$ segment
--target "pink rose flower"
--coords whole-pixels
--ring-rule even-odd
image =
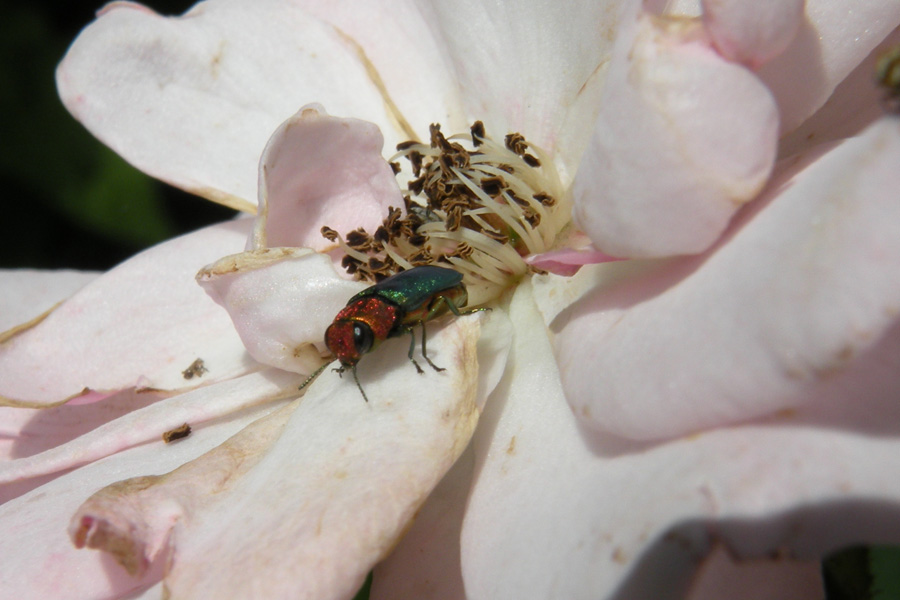
[[[838,2],[814,1],[639,3],[381,3],[210,0],[173,19],[124,1],[108,5],[74,43],[57,71],[60,93],[68,109],[102,140],[145,173],[255,216],[212,226],[145,251],[103,275],[3,272],[2,317],[0,439],[0,589],[16,598],[351,598],[373,570],[371,598],[608,598],[819,597],[818,560],[830,550],[857,543],[900,543],[900,484],[885,475],[900,465],[895,427],[900,379],[900,203],[900,121],[874,80],[876,59],[900,40],[900,6],[884,0],[848,9]],[[452,143],[478,119],[496,143],[464,151],[478,163],[443,169],[484,202],[454,231],[444,206],[427,215],[426,247],[465,275],[471,302],[493,310],[428,325],[428,356],[447,370],[418,372],[407,362],[408,339],[390,340],[358,364],[367,403],[351,380],[330,371],[298,390],[324,359],[323,331],[348,299],[364,287],[335,268],[341,250],[366,255],[347,240],[321,237],[321,229],[375,231],[391,207],[401,206],[409,169],[395,176],[387,160],[403,140],[429,140],[429,125],[438,122]],[[494,202],[484,188],[488,173],[496,173],[524,202]],[[508,132],[522,133],[540,166],[499,142]],[[382,250],[400,267],[415,264],[406,239]]]

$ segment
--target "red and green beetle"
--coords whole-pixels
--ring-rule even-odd
[[[424,372],[413,357],[415,342],[414,327],[422,327],[422,355],[431,367],[438,371],[445,370],[433,363],[427,355],[425,323],[450,312],[457,317],[489,309],[482,308],[460,311],[467,304],[468,295],[460,273],[450,269],[427,265],[402,271],[367,288],[352,297],[326,330],[325,344],[342,366],[336,369],[340,374],[350,368],[364,400],[368,399],[358,380],[356,366],[362,356],[372,351],[384,340],[406,334],[411,336],[408,357],[420,374]],[[314,373],[301,385],[301,389],[307,385],[325,368],[326,364]]]

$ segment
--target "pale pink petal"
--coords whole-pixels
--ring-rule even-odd
[[[468,450],[464,453],[431,494],[417,515],[414,523],[387,558],[375,566],[369,600],[393,600],[403,598],[422,600],[466,600],[460,561],[460,534],[467,499],[472,480],[474,457],[470,445]]]
[[[125,597],[127,592],[142,588],[162,576],[163,564],[156,564],[143,579],[132,577],[119,567],[112,558],[104,553],[75,549],[67,533],[69,521],[79,506],[92,494],[104,486],[134,474],[156,475],[172,470],[217,446],[248,424],[277,408],[279,404],[269,404],[245,412],[230,419],[210,424],[176,443],[164,444],[161,440],[133,448],[63,475],[30,493],[0,506],[0,553],[4,558],[0,563],[0,589],[11,598],[86,600],[110,600]]]
[[[633,34],[621,36],[606,84],[600,115],[574,184],[575,217],[599,251],[620,257],[652,257],[702,252],[718,238],[736,210],[759,192],[769,176],[776,150],[777,113],[768,90],[752,73],[719,57],[708,45],[699,23],[641,18],[635,26]]]
[[[900,311],[900,205],[895,200],[900,181],[900,122],[888,117],[875,124],[861,137],[848,140],[787,183],[775,181],[757,208],[764,206],[721,248],[707,257],[663,265],[641,277],[596,288],[554,321],[561,373],[573,411],[587,424],[623,436],[644,439],[675,436],[713,426],[740,421],[815,400],[817,386],[853,371],[895,322]],[[887,373],[882,383],[890,385],[896,375]]]
[[[156,246],[134,257],[92,282],[57,308],[42,322],[0,346],[0,394],[7,404],[49,406],[95,390],[90,399],[99,399],[117,390],[133,387],[167,390],[176,390],[235,376],[257,368],[245,353],[228,315],[209,298],[194,280],[196,270],[218,258],[242,249],[252,222],[248,219],[216,225]],[[184,374],[198,358],[202,360],[206,370],[194,378]]]
[[[353,0],[337,0],[326,2],[318,0],[302,0],[298,2],[310,15],[332,25],[352,48],[357,51],[373,82],[382,94],[390,123],[387,129],[377,120],[387,140],[387,153],[391,155],[397,143],[411,139],[428,140],[428,126],[432,123],[441,123],[446,131],[466,131],[471,124],[464,113],[461,96],[468,92],[458,85],[450,58],[441,38],[435,35],[435,15],[416,0],[371,0],[364,2]],[[325,103],[327,108],[334,109],[331,100],[325,95],[313,100]],[[346,116],[362,116],[358,113],[346,113]]]
[[[784,158],[806,151],[820,144],[858,135],[876,120],[884,115],[886,91],[878,85],[875,78],[877,62],[886,52],[900,43],[900,27],[885,38],[837,87],[824,105],[811,117],[779,141],[779,157]]]
[[[462,534],[462,566],[468,600],[490,600],[500,597],[571,598],[666,598],[686,595],[704,556],[724,545],[738,561],[783,556],[815,561],[834,549],[856,543],[897,543],[900,539],[900,479],[884,476],[900,468],[899,410],[896,386],[878,389],[829,388],[835,393],[825,402],[812,404],[768,421],[721,429],[658,444],[643,444],[584,429],[566,404],[548,339],[525,286],[519,286],[509,312],[517,331],[507,378],[500,385],[507,390],[505,403],[489,403],[482,421],[496,426],[476,433],[476,483],[469,498]],[[899,369],[895,364],[871,364],[870,371]],[[895,352],[900,349],[899,329],[890,341]],[[766,582],[759,582],[756,597],[765,597]],[[665,408],[666,397],[660,396],[654,410]],[[697,363],[686,351],[686,369]]]
[[[163,434],[186,423],[194,430],[209,422],[254,406],[298,395],[298,388],[303,379],[282,371],[268,370],[203,387],[172,398],[160,401],[106,422],[67,443],[63,443],[34,455],[0,463],[0,485],[80,466],[146,442],[160,440]]]
[[[73,294],[97,277],[99,273],[67,270],[51,271],[40,271],[28,269],[12,270],[3,268],[0,272],[0,332],[6,331],[36,318]]]
[[[762,67],[758,73],[774,94],[780,113],[782,134],[791,132],[825,103],[834,90],[885,37],[900,24],[900,4],[892,0],[870,0],[866,2],[850,4],[831,0],[807,0],[804,19],[792,43],[784,52]]]
[[[753,2],[746,2],[742,0],[702,0],[704,25],[717,49],[726,59],[739,62],[755,69],[779,54],[791,43],[797,31],[804,14],[804,0],[757,0]]]
[[[322,353],[326,352],[323,341],[326,328],[351,297],[366,287],[363,283],[348,281],[338,276],[327,256],[298,248],[274,248],[225,257],[198,273],[198,281],[216,301],[227,310],[248,352],[259,362],[297,373],[309,374],[320,365]]]
[[[250,3],[233,0],[214,0],[198,4],[183,17],[164,18],[134,3],[111,3],[75,41],[58,69],[57,84],[66,107],[96,136],[141,170],[184,189],[243,210],[252,211],[257,188],[257,163],[270,133],[302,106],[312,101],[324,102],[335,114],[350,115],[377,123],[383,131],[391,131],[396,120],[389,114],[378,82],[355,46],[339,29],[307,14],[299,4],[286,0],[262,0]],[[394,139],[406,137],[395,132]]]
[[[362,226],[372,234],[385,217],[390,206],[403,207],[403,199],[391,168],[382,156],[383,138],[376,125],[361,120],[330,117],[321,106],[307,106],[282,124],[269,141],[261,158],[259,174],[259,213],[252,247],[256,249],[281,246],[308,247],[321,251],[334,248],[335,244],[322,236],[321,228],[327,226],[342,234]]]
[[[508,132],[517,131],[546,151],[558,156],[568,171],[573,172],[588,140],[589,130],[585,125],[594,121],[609,58],[622,21],[632,18],[640,7],[640,2],[615,0],[569,3],[535,0],[510,4],[470,0],[452,2],[432,1],[426,11],[437,37],[443,43],[462,92],[462,97],[470,120],[481,119],[492,136],[501,137]]]
[[[166,586],[174,597],[274,597],[347,598],[355,592],[372,566],[389,552],[429,493],[466,447],[479,415],[480,356],[477,343],[483,315],[456,319],[429,337],[429,355],[448,370],[418,375],[408,363],[405,339],[388,342],[359,364],[359,376],[370,402],[364,402],[352,379],[327,371],[309,387],[302,401],[291,406],[282,423],[259,423],[200,460],[143,488],[139,479],[106,489],[87,502],[73,519],[72,532],[78,542],[120,540],[112,548],[120,562],[140,573],[166,554],[166,540],[174,544]]]

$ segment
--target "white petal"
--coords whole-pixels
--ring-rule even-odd
[[[574,184],[575,216],[598,250],[619,257],[653,257],[702,252],[717,239],[736,210],[759,192],[769,175],[775,156],[778,115],[768,90],[750,71],[724,60],[708,46],[698,23],[643,18],[620,40],[604,90],[600,114]]]
[[[373,234],[387,214],[390,206],[402,207],[404,202],[392,170],[382,156],[383,138],[376,125],[364,121],[331,117],[319,106],[309,106],[302,109],[279,127],[267,144],[260,163],[260,205],[252,248],[285,246],[308,247],[322,252],[336,245],[322,237],[321,228],[326,225],[344,235],[360,226]]]
[[[836,87],[886,36],[900,24],[900,4],[892,0],[870,0],[866,2],[850,4],[831,0],[806,0],[805,17],[793,42],[784,52],[760,69],[759,75],[771,89],[779,106],[782,133],[789,133],[824,104]]]
[[[704,25],[720,53],[729,60],[739,62],[753,68],[757,68],[782,52],[792,41],[800,24],[804,11],[804,0],[760,0],[750,3],[740,0],[702,0]]]
[[[252,211],[257,188],[257,163],[267,140],[277,126],[310,101],[324,102],[335,114],[350,115],[377,123],[385,131],[392,130],[394,121],[386,112],[383,96],[355,45],[335,27],[307,14],[298,3],[282,0],[262,0],[250,4],[234,0],[213,0],[198,4],[183,17],[163,18],[136,4],[117,1],[102,11],[97,21],[80,33],[59,68],[56,81],[66,107],[102,141],[143,171],[182,188],[242,210]]]
[[[875,77],[877,60],[886,52],[900,43],[900,28],[896,29],[863,60],[837,87],[824,105],[811,117],[779,141],[779,157],[784,158],[803,152],[823,143],[859,135],[864,129],[885,114],[885,90],[876,84]]]
[[[416,516],[415,522],[388,557],[376,566],[370,596],[371,600],[403,598],[415,598],[419,600],[465,600],[460,562],[459,537],[467,498],[473,473],[473,454],[470,446],[431,494]],[[477,396],[480,410],[503,376],[512,339],[512,327],[505,314],[495,309],[483,327],[478,347],[479,376]],[[491,397],[500,402],[504,389],[497,389]]]
[[[751,418],[816,399],[816,386],[857,367],[897,320],[900,300],[900,217],[895,199],[900,180],[900,122],[890,117],[878,122],[861,137],[850,139],[789,182],[774,182],[765,199],[775,198],[757,214],[746,213],[746,225],[710,257],[659,266],[658,270],[633,280],[593,290],[554,323],[562,375],[572,409],[590,425],[624,436],[645,439],[679,435],[692,431]],[[897,357],[889,354],[878,360],[894,361]]]
[[[6,331],[40,316],[96,278],[100,273],[65,270],[57,271],[39,271],[27,269],[13,270],[4,268],[0,273],[0,332]]]
[[[0,485],[80,466],[146,442],[158,440],[166,433],[186,423],[194,430],[216,419],[262,404],[297,395],[297,390],[302,379],[281,371],[269,370],[200,388],[175,397],[157,402],[101,424],[73,440],[27,457],[0,463]]]
[[[63,475],[29,494],[0,506],[0,553],[4,558],[0,563],[0,589],[12,598],[65,598],[69,600],[90,600],[123,598],[129,591],[142,588],[162,576],[163,564],[155,564],[143,580],[130,576],[105,553],[75,549],[67,533],[67,526],[76,509],[95,491],[126,476],[141,473],[152,475],[172,470],[215,447],[246,425],[273,410],[278,404],[253,409],[234,418],[217,422],[176,443],[166,445],[161,440],[139,446]]]
[[[351,297],[366,287],[363,283],[345,280],[337,275],[328,257],[303,248],[274,248],[228,256],[205,268],[198,275],[198,280],[214,299],[227,310],[248,352],[259,362],[297,373],[310,374],[321,362],[325,330]]]
[[[824,597],[821,562],[792,560],[786,557],[776,557],[745,561],[735,561],[725,547],[718,547],[705,558],[688,596],[688,600],[718,600],[725,598],[733,600],[819,600]]]
[[[97,532],[124,536],[132,553],[121,557],[127,565],[150,565],[171,530],[175,546],[166,586],[175,597],[273,597],[344,598],[356,591],[370,568],[390,550],[432,488],[463,451],[478,419],[478,383],[481,378],[476,344],[483,315],[456,319],[430,337],[429,349],[434,361],[447,367],[446,372],[418,374],[407,364],[405,339],[387,343],[360,364],[360,380],[371,402],[365,403],[353,382],[326,371],[308,390],[302,401],[292,406],[282,426],[261,424],[265,431],[245,431],[209,455],[169,475],[157,485],[138,489],[139,480],[117,488],[127,495],[116,497],[112,488],[85,504],[73,524],[76,537]]]
[[[615,0],[563,4],[546,0],[508,4],[470,0],[466,2],[431,2],[429,8],[434,14],[433,25],[455,70],[470,119],[481,119],[492,136],[501,136],[508,132],[517,131],[546,151],[560,156],[569,171],[573,171],[587,142],[586,123],[593,123],[599,93],[605,77],[607,63],[622,20],[633,16],[640,6],[640,2]]]
[[[257,367],[248,358],[227,314],[215,304],[193,280],[197,269],[221,256],[242,249],[252,221],[240,220],[210,227],[159,245],[137,255],[91,283],[53,311],[45,320],[0,346],[0,394],[9,404],[44,406],[59,403],[71,397],[96,392],[83,400],[95,399],[127,387],[176,390],[245,373]],[[199,380],[183,374],[199,357],[207,370]]]
[[[496,425],[476,435],[478,475],[467,507],[462,540],[463,572],[468,600],[490,600],[500,597],[557,598],[665,598],[685,595],[705,554],[723,545],[739,560],[785,555],[805,560],[818,559],[835,548],[856,543],[896,543],[900,541],[899,480],[884,475],[900,468],[896,389],[858,396],[846,390],[832,399],[762,423],[717,430],[664,443],[640,444],[583,429],[566,405],[550,349],[524,285],[509,311],[517,332],[508,379],[500,383],[507,390],[505,403],[490,403],[481,421]],[[652,410],[665,409],[666,398],[661,396]],[[761,582],[756,597],[765,597],[766,582]]]

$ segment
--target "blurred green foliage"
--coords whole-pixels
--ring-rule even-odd
[[[54,69],[79,30],[93,18],[93,13],[100,5],[96,1],[61,4],[48,2],[14,3],[0,2],[0,144],[0,204],[4,212],[0,224],[0,267],[106,269],[144,248],[174,236],[230,217],[234,212],[166,186],[142,174],[96,140],[66,112],[56,94]],[[182,13],[192,3],[184,2],[153,3],[163,13]]]

